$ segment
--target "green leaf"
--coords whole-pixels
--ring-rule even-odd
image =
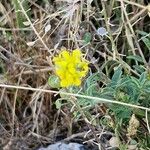
[[[130,108],[126,106],[117,105],[113,105],[112,104],[111,109],[114,113],[116,118],[118,119],[116,120],[120,120],[123,119],[121,120],[128,119],[129,119],[132,113],[132,109],[130,109]]]
[[[60,109],[62,105],[61,101],[59,99],[57,100],[56,100],[55,104],[57,109]]]
[[[117,83],[121,78],[122,73],[122,69],[120,67],[116,69],[113,76],[112,77],[112,82],[116,83],[117,85]]]
[[[150,39],[146,38],[141,38],[144,43],[150,52]]]
[[[51,75],[48,80],[48,83],[50,87],[55,88],[60,88],[60,81],[59,77],[55,75]]]
[[[146,36],[147,36],[148,33],[143,31],[137,30],[136,32],[141,35]]]
[[[150,34],[146,32],[137,30],[136,32],[141,35],[142,35],[141,39],[149,50],[150,52],[150,39],[148,38]]]
[[[131,55],[126,57],[128,58],[126,59],[132,59],[136,61],[144,63],[143,62],[143,60],[140,56],[136,55]]]
[[[148,73],[144,72],[140,75],[139,81],[142,86],[146,81],[147,79],[147,74]]]
[[[86,32],[83,37],[84,44],[88,44],[91,40],[92,38],[91,33],[87,32]]]
[[[60,97],[64,99],[69,99],[70,97],[70,95],[63,94],[68,92],[68,89],[62,88],[58,91],[60,92]],[[69,93],[70,93],[70,92],[69,91]]]
[[[131,82],[130,83],[131,85],[135,85],[137,87],[135,88],[140,88],[140,83],[138,79],[134,77],[131,77]]]
[[[141,73],[145,72],[145,68],[141,65],[134,65],[133,67],[137,72],[141,74]]]

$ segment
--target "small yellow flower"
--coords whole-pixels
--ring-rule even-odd
[[[55,66],[55,70],[57,77],[58,75],[60,79],[60,83],[61,87],[65,87],[74,86],[72,85],[77,86],[81,85],[81,81],[83,77],[85,77],[88,71],[88,63],[82,56],[82,54],[80,50],[78,49],[76,49],[71,52],[66,51],[68,50],[63,50],[58,56],[54,57],[53,61],[54,61]]]

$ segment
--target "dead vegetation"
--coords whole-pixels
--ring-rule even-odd
[[[145,71],[149,73],[150,29],[150,6],[147,1],[135,0],[113,0],[109,1],[87,0],[88,1],[80,0],[43,0],[39,1],[35,0],[4,0],[0,2],[0,88],[0,149],[9,150],[19,150],[36,149],[42,145],[46,146],[57,141],[73,141],[86,144],[92,149],[100,149],[112,148],[109,141],[113,136],[119,135],[121,141],[119,149],[123,150],[128,149],[131,144],[129,139],[134,139],[137,143],[134,149],[148,150],[150,146],[149,110],[145,109],[143,118],[137,115],[140,123],[135,129],[139,134],[135,133],[129,137],[127,132],[135,127],[129,127],[129,121],[123,125],[123,129],[118,128],[119,125],[113,125],[116,123],[114,113],[108,113],[108,106],[96,103],[88,112],[84,112],[76,103],[76,100],[71,100],[71,104],[65,101],[63,106],[57,110],[55,103],[60,97],[59,93],[48,92],[42,90],[59,90],[51,88],[48,84],[48,79],[51,74],[54,74],[54,68],[52,60],[55,55],[64,47],[69,50],[79,48],[86,56],[90,63],[90,76],[96,72],[100,72],[104,82],[98,84],[100,90],[109,83],[116,67],[121,66],[124,73],[138,78]],[[150,108],[150,99],[148,98],[147,103],[139,106]],[[74,117],[74,112],[80,113],[79,118]],[[97,30],[102,27],[105,29],[103,32]],[[89,116],[93,118],[90,121]],[[12,89],[11,85],[15,86]]]

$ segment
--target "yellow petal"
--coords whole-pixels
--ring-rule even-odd
[[[84,65],[83,68],[85,72],[88,72],[88,64],[86,65]]]
[[[61,79],[65,78],[65,72],[62,70],[58,69],[57,71],[56,69],[56,73],[60,78]]]
[[[54,56],[53,61],[56,62],[60,61],[60,58],[56,57],[55,58]]]
[[[68,70],[71,74],[75,74],[76,72],[76,71],[75,67],[73,63],[69,63],[71,64],[68,64]]]
[[[86,76],[86,72],[85,71],[81,71],[80,73],[79,71],[79,77],[81,78]]]
[[[70,55],[68,51],[65,50],[61,52],[62,57],[66,59],[69,59]]]
[[[71,52],[66,51],[68,50],[64,50],[59,54],[60,55],[56,57],[55,56],[53,60],[55,64],[56,72],[56,73],[59,77],[61,81],[61,86],[63,87],[67,87],[73,85],[77,86],[81,85],[81,81],[82,77],[85,77],[88,71],[88,62],[82,58],[82,54],[80,50],[78,49],[76,49]]]
[[[60,69],[66,69],[68,63],[65,61],[60,61],[55,63],[57,67],[58,65]]]
[[[75,49],[74,51],[73,49],[72,56],[75,57],[81,57],[81,51],[79,49]]]
[[[76,86],[80,86],[81,84],[81,80],[77,78],[74,80],[74,85]]]
[[[62,88],[63,87],[68,87],[68,82],[65,80],[61,80],[60,84]]]

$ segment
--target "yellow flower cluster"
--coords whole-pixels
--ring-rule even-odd
[[[88,63],[82,56],[82,54],[80,50],[78,49],[76,49],[71,52],[69,52],[66,50],[62,50],[60,54],[53,59],[55,66],[55,70],[57,77],[58,75],[60,79],[60,83],[61,87],[65,87],[74,86],[72,85],[77,86],[81,85],[81,79],[86,76],[86,75],[88,71]]]

